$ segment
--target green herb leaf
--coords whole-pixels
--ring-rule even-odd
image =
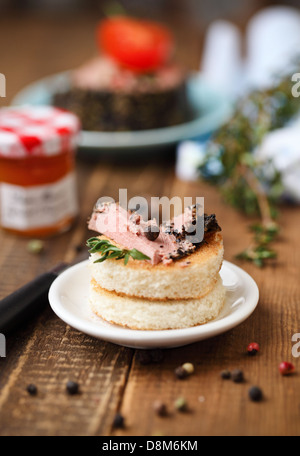
[[[100,258],[93,263],[100,263],[108,259],[112,259],[119,260],[124,259],[124,263],[126,266],[129,261],[130,257],[136,260],[150,260],[150,258],[139,251],[135,249],[130,250],[124,249],[119,248],[111,243],[107,240],[103,240],[94,237],[89,239],[86,243],[90,253],[97,253],[97,252],[101,254],[101,258]]]
[[[136,260],[141,260],[145,259],[145,255],[139,251],[135,249],[131,249],[129,253],[132,258]],[[147,258],[149,259],[148,256]]]

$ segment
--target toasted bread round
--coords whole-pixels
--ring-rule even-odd
[[[168,265],[161,263],[152,266],[149,262],[130,259],[126,266],[123,260],[107,260],[101,263],[94,263],[101,257],[99,253],[95,253],[90,256],[90,268],[92,279],[103,289],[132,297],[138,297],[145,298],[149,300],[176,300],[202,298],[208,294],[214,287],[222,264],[224,251],[223,246],[223,242],[221,233],[215,233],[206,238],[206,242],[190,255],[175,261]]]
[[[204,297],[200,299],[196,299],[171,301],[151,301],[140,298],[132,298],[124,296],[120,296],[113,292],[106,291],[94,282],[91,283],[90,294],[90,304],[93,312],[108,322],[138,330],[156,330],[179,329],[191,327],[204,324],[218,316],[224,305],[226,292],[219,275],[216,284],[212,291]]]

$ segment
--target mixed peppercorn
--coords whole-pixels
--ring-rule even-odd
[[[164,359],[166,353],[162,350],[157,349],[155,350],[139,350],[136,355],[136,360],[142,365],[156,364],[161,363]],[[239,369],[230,370],[226,369],[219,374],[222,380],[230,380],[235,383],[243,383],[245,379],[243,371]],[[177,367],[174,371],[175,377],[180,380],[186,379],[195,372],[195,365],[189,362],[187,362]],[[161,400],[156,400],[153,404],[153,412],[159,417],[167,417],[170,415],[167,404]],[[253,402],[260,402],[264,400],[264,394],[262,390],[259,386],[251,386],[248,390],[248,398]],[[187,401],[183,396],[179,396],[173,403],[174,409],[179,412],[185,412],[189,410]],[[295,366],[289,362],[281,362],[278,368],[281,375],[286,376],[295,373]],[[125,417],[118,412],[114,417],[112,424],[112,429],[121,429],[125,427]],[[66,392],[70,395],[75,395],[80,392],[78,383],[70,380],[66,384]],[[247,348],[247,352],[249,356],[256,356],[260,351],[260,347],[258,343],[250,343]],[[26,389],[29,395],[34,396],[38,395],[38,390],[37,386],[33,384],[29,384]],[[201,396],[198,402],[204,402],[205,398]]]

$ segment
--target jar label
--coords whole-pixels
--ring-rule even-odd
[[[75,173],[70,173],[65,177],[54,183],[44,185],[25,187],[4,183],[0,184],[1,223],[3,227],[12,229],[23,230],[49,227],[58,223],[68,217],[76,216],[78,209],[76,190]]]

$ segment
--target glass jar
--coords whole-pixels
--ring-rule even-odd
[[[67,230],[72,224],[78,212],[76,185],[74,168],[76,144],[80,128],[79,120],[74,114],[51,107],[25,107],[23,108],[5,108],[0,110],[0,221],[2,228],[12,232],[32,237],[42,237],[52,235]]]

